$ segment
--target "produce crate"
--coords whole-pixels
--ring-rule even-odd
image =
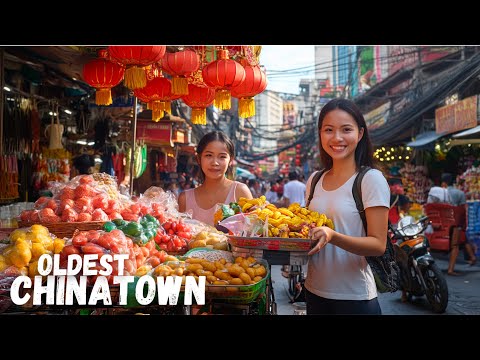
[[[105,222],[103,221],[79,222],[68,222],[46,223],[35,223],[20,221],[18,223],[19,228],[25,227],[29,227],[35,224],[38,224],[46,227],[53,234],[59,238],[71,238],[77,229],[81,231],[96,230],[101,230]]]
[[[266,260],[270,265],[304,265],[308,263],[308,258],[307,251],[302,252],[298,251],[291,251],[293,252],[286,251],[266,250],[245,248],[232,246],[231,251],[234,257],[242,256],[246,258],[251,256],[257,260],[262,259]]]
[[[228,303],[237,304],[247,304],[253,302],[261,294],[266,292],[266,283],[270,276],[270,272],[268,262],[261,259],[257,261],[264,266],[267,271],[267,273],[265,277],[257,283],[248,285],[214,285],[206,284],[205,289],[205,295],[206,299],[221,299]]]
[[[228,235],[228,241],[231,246],[260,250],[272,250],[294,252],[296,251],[301,252],[309,251],[313,246],[314,242],[310,239],[300,238],[291,238],[269,237],[241,237]]]

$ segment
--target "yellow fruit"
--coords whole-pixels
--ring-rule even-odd
[[[65,241],[62,239],[56,238],[53,242],[53,250],[55,254],[59,254],[63,249],[65,245]]]
[[[35,224],[31,226],[31,232],[35,234],[42,234],[48,236],[50,235],[49,230],[45,227],[41,225],[37,224]]]
[[[15,229],[10,235],[10,239],[13,243],[14,242],[18,240],[25,240],[27,236],[27,235],[26,231],[19,229]]]
[[[34,260],[38,260],[39,259],[41,255],[48,253],[50,252],[48,251],[47,251],[41,243],[34,243],[33,242],[31,251],[32,255],[32,259]]]
[[[14,265],[18,268],[24,267],[28,265],[32,257],[32,255],[29,244],[25,241],[19,240],[8,254],[6,255],[13,265]]]

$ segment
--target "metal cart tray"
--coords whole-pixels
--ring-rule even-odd
[[[252,248],[248,248],[238,247],[232,246],[231,251],[234,257],[240,256],[246,258],[251,256],[256,259],[263,259],[267,261],[271,265],[304,265],[308,263],[308,257],[307,252],[295,251],[288,251],[266,250]]]
[[[228,241],[231,246],[245,248],[263,250],[292,251],[305,252],[310,250],[313,244],[312,239],[300,238],[291,238],[269,237],[243,237],[228,235]]]

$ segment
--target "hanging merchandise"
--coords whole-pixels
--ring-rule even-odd
[[[142,142],[138,142],[137,145],[135,149],[134,157],[134,167],[133,171],[134,175],[134,179],[136,179],[142,176],[147,166],[147,145]]]
[[[147,145],[145,144],[143,144],[142,149],[142,161],[141,174],[143,174],[146,169],[147,165],[147,160],[148,152]]]
[[[3,155],[0,159],[0,200],[13,200],[19,198],[18,187],[18,167],[16,155],[11,154],[9,155]]]
[[[32,134],[32,153],[39,153],[40,151],[40,133],[41,123],[39,113],[37,108],[37,104],[35,99],[34,98],[32,109],[30,115],[30,119]]]
[[[49,149],[63,149],[62,141],[62,137],[64,129],[64,126],[60,123],[58,111],[58,104],[54,104],[52,108],[51,124],[46,127],[45,131],[45,135],[49,140]]]
[[[431,181],[428,177],[428,170],[426,166],[416,166],[409,163],[405,163],[404,167],[398,171],[402,176],[402,180],[405,190],[405,194],[411,201],[416,202],[422,204],[426,203],[428,192],[432,185]]]

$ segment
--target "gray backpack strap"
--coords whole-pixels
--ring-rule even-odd
[[[322,169],[315,174],[310,185],[310,191],[309,196],[305,206],[307,209],[312,199],[314,194],[315,188],[322,175],[326,170],[327,169]]]
[[[365,173],[372,168],[368,166],[362,166],[359,172],[356,177],[353,185],[352,190],[353,197],[355,201],[357,209],[362,220],[363,226],[367,235],[367,223],[366,219],[365,210],[363,204],[361,188],[361,184]]]

